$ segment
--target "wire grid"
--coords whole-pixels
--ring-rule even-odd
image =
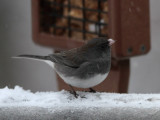
[[[102,4],[105,4],[103,3],[108,1],[106,0],[91,0],[95,2],[90,4],[97,4],[97,9],[92,8],[88,8],[86,5],[86,1],[88,0],[74,0],[75,1],[79,1],[80,6],[72,4],[73,0],[44,0],[40,0],[40,21],[41,31],[46,32],[57,35],[63,35],[69,37],[73,37],[74,35],[73,31],[74,32],[78,32],[81,33],[82,39],[86,40],[86,35],[89,34],[101,37],[107,37],[107,33],[103,33],[101,32],[102,28],[107,28],[107,22],[101,21],[102,19],[102,14],[106,15],[107,16],[108,15],[108,11],[104,11],[102,8]],[[74,16],[70,14],[71,12],[76,11],[76,10],[81,12],[82,14],[82,16],[80,17]],[[87,13],[87,12],[91,12],[94,16],[95,13],[97,16],[97,20],[92,19],[88,18]],[[90,23],[95,30],[90,30],[86,29],[86,26]],[[74,25],[72,21],[75,21],[75,24],[77,21],[79,27],[73,27],[73,25]],[[67,11],[67,15],[65,14]],[[77,37],[79,36],[74,36]]]

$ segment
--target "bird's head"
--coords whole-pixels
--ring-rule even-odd
[[[114,40],[105,38],[106,37],[98,37],[100,38],[95,38],[91,40],[87,43],[88,45],[89,46],[95,48],[99,50],[105,51],[111,48],[109,47],[112,46],[113,43],[114,45],[115,41]]]

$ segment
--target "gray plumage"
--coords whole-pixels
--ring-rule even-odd
[[[51,55],[46,56],[28,55],[19,55],[18,57],[24,57],[37,59],[46,60],[52,61],[54,63],[54,67],[55,71],[59,74],[61,74],[66,77],[73,77],[84,80],[88,79],[98,74],[104,74],[109,72],[111,65],[111,47],[110,49],[111,44],[110,41],[105,38],[95,38],[91,40],[87,43],[87,44],[81,47],[72,49],[67,51],[63,51],[59,53],[49,54]]]

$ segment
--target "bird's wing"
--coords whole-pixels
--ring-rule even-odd
[[[53,62],[60,64],[62,64],[70,67],[77,68],[83,63],[87,60],[82,56],[84,55],[80,55],[84,53],[80,51],[76,48],[74,49],[72,49],[68,51],[63,51],[59,53],[51,54],[49,56]]]

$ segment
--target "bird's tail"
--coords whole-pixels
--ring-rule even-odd
[[[14,58],[28,58],[35,59],[46,60],[50,60],[49,56],[45,56],[33,55],[19,55],[15,57],[11,57]]]
[[[42,61],[46,63],[53,68],[54,68],[54,63],[51,61],[49,56],[45,56],[31,55],[18,55],[20,56],[13,57],[11,58],[16,58],[20,59],[23,58],[27,59],[31,59],[39,61]]]

